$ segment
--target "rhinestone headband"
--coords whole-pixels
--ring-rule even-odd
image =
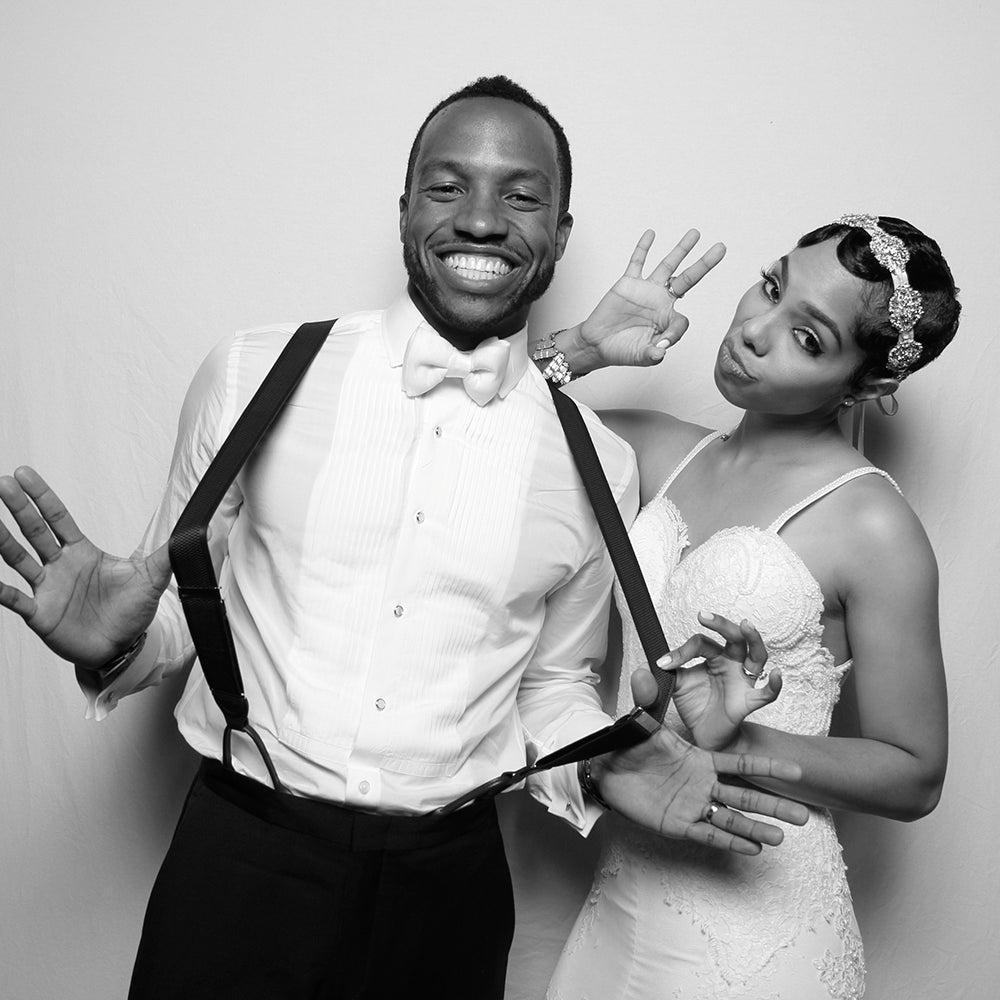
[[[870,235],[870,250],[880,265],[890,272],[894,288],[888,307],[890,322],[898,333],[897,343],[889,352],[887,362],[889,369],[902,380],[908,375],[911,367],[921,355],[922,345],[914,339],[914,327],[923,314],[923,303],[920,293],[910,286],[906,269],[909,258],[909,252],[902,240],[885,232],[880,226],[876,216],[868,214],[845,214],[837,220],[840,224],[863,229]]]

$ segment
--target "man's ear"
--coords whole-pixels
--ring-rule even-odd
[[[860,387],[850,393],[853,398],[859,401],[878,398],[892,395],[898,390],[900,383],[898,379],[890,377],[865,377]]]
[[[559,261],[563,255],[573,226],[573,217],[569,212],[565,212],[562,216],[557,224],[557,228],[555,244],[555,260]]]
[[[399,221],[400,241],[405,243],[405,234],[408,217],[408,203],[407,194],[402,194],[399,199],[399,208],[400,216]]]

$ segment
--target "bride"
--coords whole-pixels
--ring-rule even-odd
[[[734,430],[722,434],[658,412],[621,410],[601,416],[636,449],[643,505],[630,533],[673,654],[665,665],[677,670],[677,688],[666,722],[705,748],[745,751],[796,760],[804,773],[796,788],[773,786],[809,804],[810,823],[786,829],[782,847],[754,857],[738,856],[648,835],[612,812],[605,820],[604,846],[589,894],[549,984],[549,1000],[855,999],[864,993],[864,957],[830,809],[860,811],[905,821],[925,816],[937,804],[948,755],[946,693],[938,626],[936,563],[921,524],[888,474],[867,464],[839,430],[840,412],[869,400],[890,400],[901,381],[936,357],[956,333],[959,311],[954,281],[936,243],[906,222],[888,217],[847,216],[803,236],[794,249],[768,266],[741,299],[717,355],[714,377],[722,396],[745,412]],[[655,363],[686,322],[672,306],[715,263],[702,261],[674,275],[697,235],[692,233],[644,280],[641,275],[653,233],[646,233],[622,278],[584,325],[556,334],[553,346],[577,374],[611,363]],[[624,655],[619,711],[632,707],[628,678],[644,657],[626,610],[622,607]],[[829,735],[832,711],[842,693],[856,725],[850,735]],[[604,760],[591,761],[589,779],[599,794]]]

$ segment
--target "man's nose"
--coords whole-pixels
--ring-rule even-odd
[[[505,236],[508,229],[504,203],[493,192],[473,191],[465,198],[453,221],[457,230],[478,239],[485,239]]]

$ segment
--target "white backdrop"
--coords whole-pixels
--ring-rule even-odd
[[[520,2],[475,6],[415,3],[87,0],[0,0],[0,348],[0,471],[28,462],[48,476],[98,545],[129,553],[159,495],[185,384],[209,346],[232,329],[277,320],[309,320],[385,303],[401,284],[396,207],[411,137],[430,105],[477,75],[504,71],[538,94],[563,122],[574,148],[576,228],[558,276],[534,320],[537,331],[576,321],[620,272],[639,233],[652,225],[662,251],[691,224],[731,247],[725,265],[688,300],[693,329],[658,371],[600,374],[579,390],[592,403],[627,399],[717,425],[733,418],[711,384],[711,359],[740,292],[800,234],[848,210],[902,215],[938,238],[963,290],[964,316],[958,339],[940,361],[903,388],[896,420],[872,419],[869,454],[897,478],[927,527],[941,565],[942,613],[953,731],[949,778],[938,810],[914,826],[855,816],[841,824],[870,970],[869,998],[992,998],[1000,969],[994,914],[997,882],[996,651],[990,623],[1000,598],[995,561],[1000,479],[992,373],[999,363],[991,301],[997,252],[996,13],[984,2],[648,3]],[[85,723],[72,675],[15,618],[0,616],[0,997],[87,1000],[124,996],[144,903],[195,763],[171,726],[177,683],[133,699],[101,725]],[[518,794],[503,803],[521,907],[508,996],[536,1000],[588,882],[592,848]]]

